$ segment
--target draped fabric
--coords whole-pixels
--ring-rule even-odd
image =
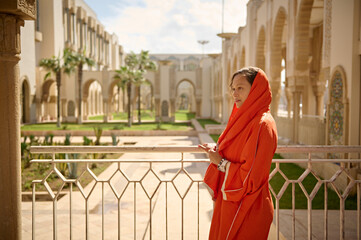
[[[267,239],[269,230],[273,217],[273,205],[269,190],[268,179],[272,158],[277,147],[277,132],[274,120],[269,112],[269,107],[272,98],[269,83],[265,74],[262,70],[259,70],[252,85],[249,95],[238,110],[234,104],[233,110],[225,130],[221,135],[218,141],[218,149],[221,156],[230,162],[226,166],[226,173],[220,172],[215,164],[211,163],[204,177],[204,181],[212,191],[213,197],[215,204],[210,231],[209,239],[215,240],[236,239],[258,240]]]

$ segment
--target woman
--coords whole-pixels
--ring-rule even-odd
[[[235,103],[226,128],[219,138],[217,146],[213,147],[208,144],[198,145],[208,153],[211,162],[204,177],[204,182],[210,187],[215,203],[209,237],[211,240],[215,239],[219,240],[232,239],[258,240],[267,239],[273,216],[273,205],[269,190],[268,179],[272,158],[277,147],[277,132],[275,123],[269,111],[271,100],[271,91],[266,75],[260,68],[248,67],[237,71],[232,77],[230,86]]]

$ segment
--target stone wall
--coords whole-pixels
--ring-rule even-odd
[[[302,116],[304,117],[300,118],[298,127],[299,129],[299,135],[297,143],[308,145],[325,145],[326,124],[324,118],[314,117]],[[291,118],[278,116],[274,118],[277,126],[278,136],[283,139],[287,139],[291,140],[293,137],[293,119]]]

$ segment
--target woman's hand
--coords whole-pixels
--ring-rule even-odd
[[[220,162],[222,158],[223,157],[219,154],[217,148],[216,150],[216,146],[211,146],[211,144],[205,143],[204,144],[200,144],[197,146],[203,150],[208,153],[208,156],[210,160],[213,164],[218,165]]]

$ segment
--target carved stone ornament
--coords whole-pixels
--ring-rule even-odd
[[[324,13],[324,18],[323,37],[323,59],[322,64],[323,68],[329,67],[330,66],[330,62],[331,42],[331,38],[332,14],[332,1],[330,0],[326,0],[324,3],[325,8]]]
[[[35,19],[36,13],[36,0],[19,0],[18,3],[19,9],[24,13],[30,17],[30,18]]]
[[[0,13],[8,13],[16,15],[18,15],[21,19],[26,20],[34,20],[36,17],[36,0],[6,0],[4,1],[0,1]]]
[[[23,26],[24,22],[22,19],[20,19],[13,15],[3,14],[0,13],[0,57],[4,58],[8,61],[14,61],[12,60],[19,61],[19,55],[21,51],[20,34],[20,27]]]

